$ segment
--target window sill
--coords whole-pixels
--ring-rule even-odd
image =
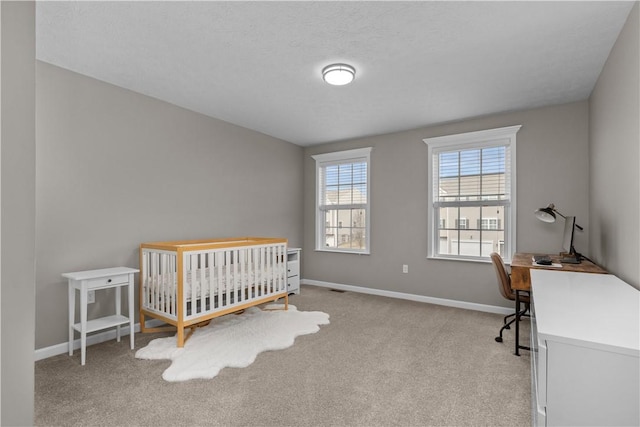
[[[362,252],[351,251],[343,250],[339,250],[319,249],[315,249],[316,252],[335,253],[345,254],[362,255],[370,255],[370,251]]]

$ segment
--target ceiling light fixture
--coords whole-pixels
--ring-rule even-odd
[[[322,69],[322,73],[324,81],[332,85],[339,85],[337,86],[345,85],[350,83],[354,80],[355,76],[355,68],[349,65],[345,64],[331,64]]]

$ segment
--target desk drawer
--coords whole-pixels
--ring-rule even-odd
[[[118,284],[128,283],[129,279],[129,274],[122,274],[124,275],[119,275],[107,277],[92,279],[87,281],[87,288],[90,289],[96,288],[107,287],[114,285],[114,286]]]

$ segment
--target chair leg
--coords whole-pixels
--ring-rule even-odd
[[[495,338],[495,341],[498,342],[503,342],[503,338],[502,335],[504,330],[506,329],[510,329],[510,325],[516,320],[515,315],[517,313],[513,313],[515,314],[511,315],[515,317],[509,321],[510,322],[504,324],[502,328],[501,328],[499,332],[499,336]]]
[[[500,329],[499,334],[495,339],[496,342],[503,342],[502,334],[505,329],[510,329],[510,325],[514,323],[517,319],[516,315],[518,314],[521,317],[531,317],[527,313],[529,310],[529,304],[526,304],[524,309],[517,313],[514,313],[507,316],[503,319],[503,327]],[[505,320],[510,317],[514,317],[508,322]]]
[[[515,313],[508,315],[503,318],[503,325],[506,325],[505,329],[510,329],[510,326],[508,324],[507,319],[516,315],[516,313]],[[510,321],[509,324],[511,323]]]

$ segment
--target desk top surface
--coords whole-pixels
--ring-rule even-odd
[[[640,291],[613,275],[591,274],[576,272],[531,269],[532,287],[538,336],[548,340],[564,342],[628,354],[637,357],[640,353]]]
[[[606,274],[607,271],[595,264],[585,259],[582,260],[580,264],[562,264],[560,262],[561,257],[558,255],[549,255],[555,264],[561,264],[560,267],[537,265],[532,262],[532,257],[535,255],[540,255],[542,254],[526,253],[515,253],[511,262],[511,267],[524,267],[532,269],[537,269],[578,272]]]

